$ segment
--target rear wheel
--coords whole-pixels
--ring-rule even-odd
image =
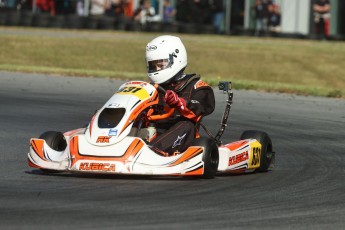
[[[200,137],[194,141],[193,145],[199,146],[203,146],[204,148],[203,158],[204,164],[204,173],[201,177],[201,178],[210,179],[214,178],[218,168],[219,156],[218,148],[214,140],[211,139],[206,137]]]
[[[63,151],[66,149],[67,145],[67,144],[66,140],[64,136],[61,132],[51,131],[47,131],[39,136],[39,139],[43,139],[49,147],[56,151]],[[48,173],[56,173],[61,171],[46,169],[41,168],[42,171]]]
[[[248,130],[243,132],[240,138],[241,140],[246,139],[255,139],[259,142],[260,142],[262,146],[261,153],[260,162],[260,166],[257,170],[257,171],[262,172],[267,172],[274,158],[274,154],[273,149],[272,142],[269,136],[266,132],[253,130]]]

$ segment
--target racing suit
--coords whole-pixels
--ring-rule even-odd
[[[156,127],[159,135],[151,142],[151,146],[171,155],[178,152],[184,152],[192,143],[196,136],[198,124],[203,117],[212,113],[215,107],[215,100],[213,90],[208,84],[201,80],[199,75],[195,74],[190,74],[188,75],[183,75],[183,78],[168,84],[161,84],[162,87],[167,90],[171,90],[177,94],[178,98],[183,99],[186,105],[176,109],[174,115],[168,119],[160,122],[156,122]]]

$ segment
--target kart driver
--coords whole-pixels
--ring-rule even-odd
[[[180,38],[168,35],[164,35],[156,38],[146,45],[146,60],[148,77],[152,83],[156,83],[163,87],[166,91],[164,98],[160,98],[171,107],[175,108],[175,113],[171,118],[154,123],[158,131],[158,136],[151,142],[152,148],[161,150],[170,155],[176,153],[185,151],[192,143],[196,136],[198,125],[203,116],[209,115],[214,111],[215,105],[214,93],[211,87],[206,83],[200,79],[200,75],[196,74],[185,74],[184,71],[187,65],[187,52]]]

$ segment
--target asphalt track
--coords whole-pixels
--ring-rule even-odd
[[[267,173],[219,176],[212,180],[178,178],[113,176],[73,175],[68,174],[48,175],[28,167],[26,158],[29,146],[29,139],[49,130],[65,131],[84,126],[97,108],[100,108],[122,82],[108,79],[62,77],[30,74],[0,73],[0,229],[7,229],[195,229],[345,229],[345,131],[345,100],[265,93],[250,91],[235,91],[234,101],[228,128],[223,137],[224,143],[236,140],[242,131],[248,129],[266,130],[270,135],[276,152],[276,166],[274,170]],[[224,105],[225,95],[216,90],[217,108],[213,115],[206,118],[204,122],[214,134],[217,130]]]

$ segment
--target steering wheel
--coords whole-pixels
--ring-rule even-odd
[[[159,94],[160,93],[164,95],[166,94],[166,90],[161,86],[157,84],[153,86],[157,87],[156,88]]]
[[[174,108],[169,107],[165,107],[164,109],[166,113],[157,115],[154,115],[148,116],[148,120],[153,121],[166,119],[172,116],[175,110]],[[165,95],[166,94],[166,90],[161,86],[157,84],[154,84],[154,86],[157,90],[159,94]]]

